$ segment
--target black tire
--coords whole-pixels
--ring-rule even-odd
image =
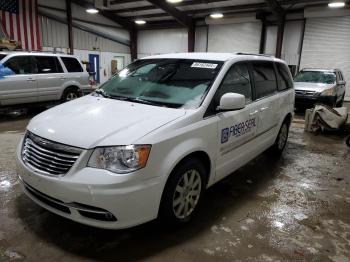
[[[289,129],[290,125],[288,120],[284,120],[279,131],[278,135],[274,144],[271,148],[273,154],[277,155],[281,155],[283,152],[286,146],[288,138],[289,133]]]
[[[346,139],[346,143],[349,148],[350,146],[350,136]]]
[[[198,209],[199,204],[205,189],[207,175],[204,166],[200,160],[196,158],[189,158],[182,161],[172,172],[167,182],[163,192],[159,213],[159,217],[163,223],[174,225],[189,222]],[[185,177],[186,173],[189,180],[193,174],[194,178],[199,179],[199,185],[194,186],[192,189],[186,188],[185,183]],[[178,186],[186,191],[180,193],[177,189]],[[184,204],[183,209],[183,213],[179,208]],[[198,191],[198,195],[194,196],[193,193]],[[188,212],[185,215],[186,204]],[[192,204],[194,205],[192,209]]]
[[[79,93],[77,89],[73,88],[67,88],[63,93],[61,100],[62,103],[74,100],[75,99],[79,98]]]

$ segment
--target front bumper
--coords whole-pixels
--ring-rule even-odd
[[[312,96],[300,96],[296,95],[295,98],[295,105],[298,106],[303,106],[307,107],[309,106],[311,107],[315,105],[316,104],[325,104],[331,106],[332,106],[335,104],[336,98],[335,96],[322,96],[318,95]]]
[[[126,175],[120,175],[112,173],[108,171],[85,167],[80,169],[73,166],[71,170],[64,176],[58,177],[53,177],[37,174],[26,166],[21,159],[21,146],[18,146],[17,153],[17,167],[18,175],[25,193],[35,202],[46,209],[52,212],[80,223],[96,227],[111,229],[118,229],[130,227],[155,219],[158,214],[158,210],[163,189],[165,184],[162,177],[158,177],[142,180],[142,174],[137,172]]]

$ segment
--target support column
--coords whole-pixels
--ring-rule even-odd
[[[73,37],[72,17],[71,4],[71,0],[66,0],[66,4],[67,18],[68,29],[68,33],[69,51],[70,54],[74,54]]]
[[[194,52],[195,46],[195,25],[193,22],[188,28],[188,52]]]
[[[129,31],[130,37],[130,49],[131,57],[131,61],[133,61],[137,59],[137,31],[136,29],[132,29]]]
[[[275,56],[278,58],[281,58],[282,50],[283,40],[285,24],[285,19],[284,17],[281,19],[279,19],[278,24],[277,39],[276,48],[276,52]]]
[[[261,20],[262,24],[260,40],[259,54],[264,54],[265,49],[266,37],[266,23],[264,19]]]

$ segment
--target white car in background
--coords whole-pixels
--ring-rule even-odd
[[[71,55],[27,52],[0,52],[0,109],[5,107],[19,105],[39,103],[54,101],[66,102],[77,98],[83,93],[91,89],[89,83],[89,76],[77,57]]]
[[[227,176],[269,148],[280,154],[284,150],[294,109],[294,93],[292,77],[286,64],[281,60],[270,57],[237,53],[231,54],[207,53],[184,53],[147,57],[133,63],[113,77],[92,94],[50,109],[33,118],[28,125],[26,135],[20,143],[17,152],[18,174],[25,193],[34,201],[50,211],[78,222],[97,227],[115,229],[130,227],[161,217],[169,222],[187,222],[195,212],[205,189]]]

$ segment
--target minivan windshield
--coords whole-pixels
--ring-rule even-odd
[[[224,62],[216,61],[193,60],[187,59],[145,59],[143,60],[138,60],[122,70],[101,86],[97,93],[109,98],[130,101],[139,103],[176,108],[198,108],[211,86],[221,67]]]
[[[331,84],[335,83],[336,79],[336,78],[335,74],[331,72],[313,71],[301,71],[295,76],[294,81],[295,82],[299,82],[318,83]]]

